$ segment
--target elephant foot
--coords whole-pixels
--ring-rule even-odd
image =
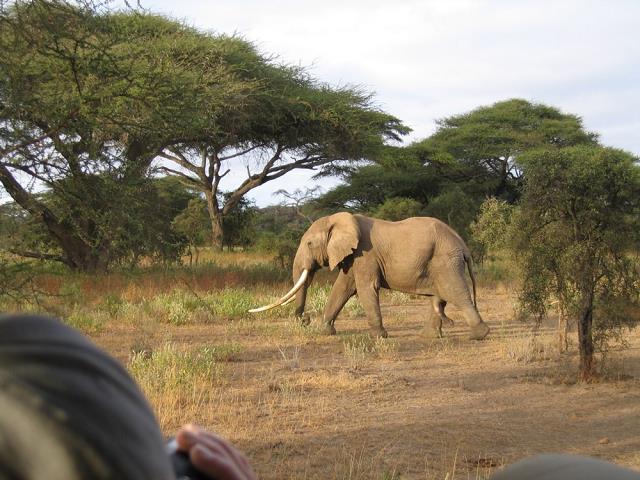
[[[387,338],[388,334],[385,328],[383,327],[374,327],[370,329],[370,336],[374,338]]]
[[[333,324],[329,323],[327,324],[325,324],[323,329],[322,332],[323,333],[327,335],[336,335],[336,330]]]
[[[489,333],[490,329],[486,323],[482,322],[477,325],[471,327],[470,335],[470,339],[475,340],[480,340],[484,339],[487,335]]]
[[[443,336],[441,328],[435,328],[425,327],[423,331],[423,336],[427,338],[442,338]]]
[[[307,326],[310,324],[310,316],[307,314],[303,314],[305,315],[299,316],[299,318],[301,325],[306,327]]]

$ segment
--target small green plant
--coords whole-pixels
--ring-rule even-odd
[[[323,326],[317,322],[313,322],[309,324],[303,324],[300,319],[292,315],[287,318],[283,332],[287,337],[291,337],[291,335],[297,335],[303,337],[312,337],[325,335],[323,333]]]
[[[351,316],[354,317],[358,317],[365,316],[365,311],[358,299],[354,296],[355,297],[350,298],[343,309]]]
[[[396,359],[398,355],[398,343],[396,340],[377,337],[374,343],[374,350],[379,358],[390,359]]]
[[[307,311],[318,314],[322,313],[328,300],[331,289],[332,288],[330,284],[325,284],[312,287],[309,292],[307,300]],[[356,296],[349,298],[342,311],[353,317],[364,316],[365,312]]]
[[[394,359],[397,357],[398,345],[397,341],[378,337],[374,339],[367,332],[345,336],[343,340],[344,353],[348,360],[350,368],[358,369],[364,365],[368,359],[375,357],[389,359]]]
[[[82,290],[80,284],[74,281],[68,281],[61,286],[58,293],[64,300],[67,305],[76,305],[82,302],[83,298]]]
[[[173,421],[178,415],[185,419],[194,418],[213,403],[217,401],[220,389],[224,383],[224,364],[221,359],[229,359],[229,347],[218,348],[207,346],[184,350],[172,343],[168,343],[154,350],[140,350],[133,352],[128,365],[128,369],[141,387],[155,410],[161,424]],[[236,351],[237,347],[232,347],[231,351]]]
[[[109,293],[104,296],[99,306],[100,310],[105,312],[112,318],[117,318],[122,311],[125,303],[120,296],[114,293]]]
[[[307,301],[307,311],[310,312],[321,313],[323,311],[328,299],[331,288],[331,285],[319,285],[317,286],[312,286],[308,292]]]

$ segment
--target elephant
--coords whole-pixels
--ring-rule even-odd
[[[448,301],[459,308],[470,329],[470,338],[480,340],[489,333],[489,328],[480,316],[476,307],[476,291],[470,252],[461,237],[444,222],[432,217],[414,217],[395,222],[371,218],[363,215],[341,212],[317,219],[302,236],[293,264],[294,287],[275,303],[249,311],[255,313],[296,301],[295,315],[308,323],[308,318],[304,314],[307,292],[316,271],[322,267],[339,270],[323,313],[324,330],[328,334],[335,334],[335,319],[348,300],[356,294],[366,314],[372,335],[387,338],[387,331],[383,326],[378,293],[381,288],[430,297],[432,306],[427,313],[430,318],[424,332],[430,336],[442,336],[442,322],[452,322],[443,312]],[[471,279],[472,291],[466,280],[465,263]]]

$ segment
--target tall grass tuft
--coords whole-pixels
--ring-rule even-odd
[[[165,425],[180,417],[185,420],[197,418],[201,410],[210,405],[215,397],[217,388],[224,384],[224,362],[230,360],[242,350],[236,345],[205,346],[190,350],[179,349],[175,344],[168,343],[156,350],[134,352],[128,364],[129,370],[155,408],[159,420]]]
[[[557,356],[557,349],[552,339],[539,335],[533,332],[528,332],[512,338],[508,338],[504,345],[504,352],[509,359],[519,363],[524,363],[526,364],[551,359]]]
[[[363,367],[375,357],[387,359],[393,359],[397,358],[398,342],[391,339],[373,338],[367,333],[358,333],[349,335],[343,337],[343,344],[344,354],[351,369],[358,369]]]

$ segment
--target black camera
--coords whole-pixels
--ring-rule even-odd
[[[204,474],[195,469],[195,468],[190,461],[187,453],[178,450],[176,440],[172,438],[168,440],[166,446],[167,454],[168,454],[176,476],[176,480],[216,480],[212,477]]]

